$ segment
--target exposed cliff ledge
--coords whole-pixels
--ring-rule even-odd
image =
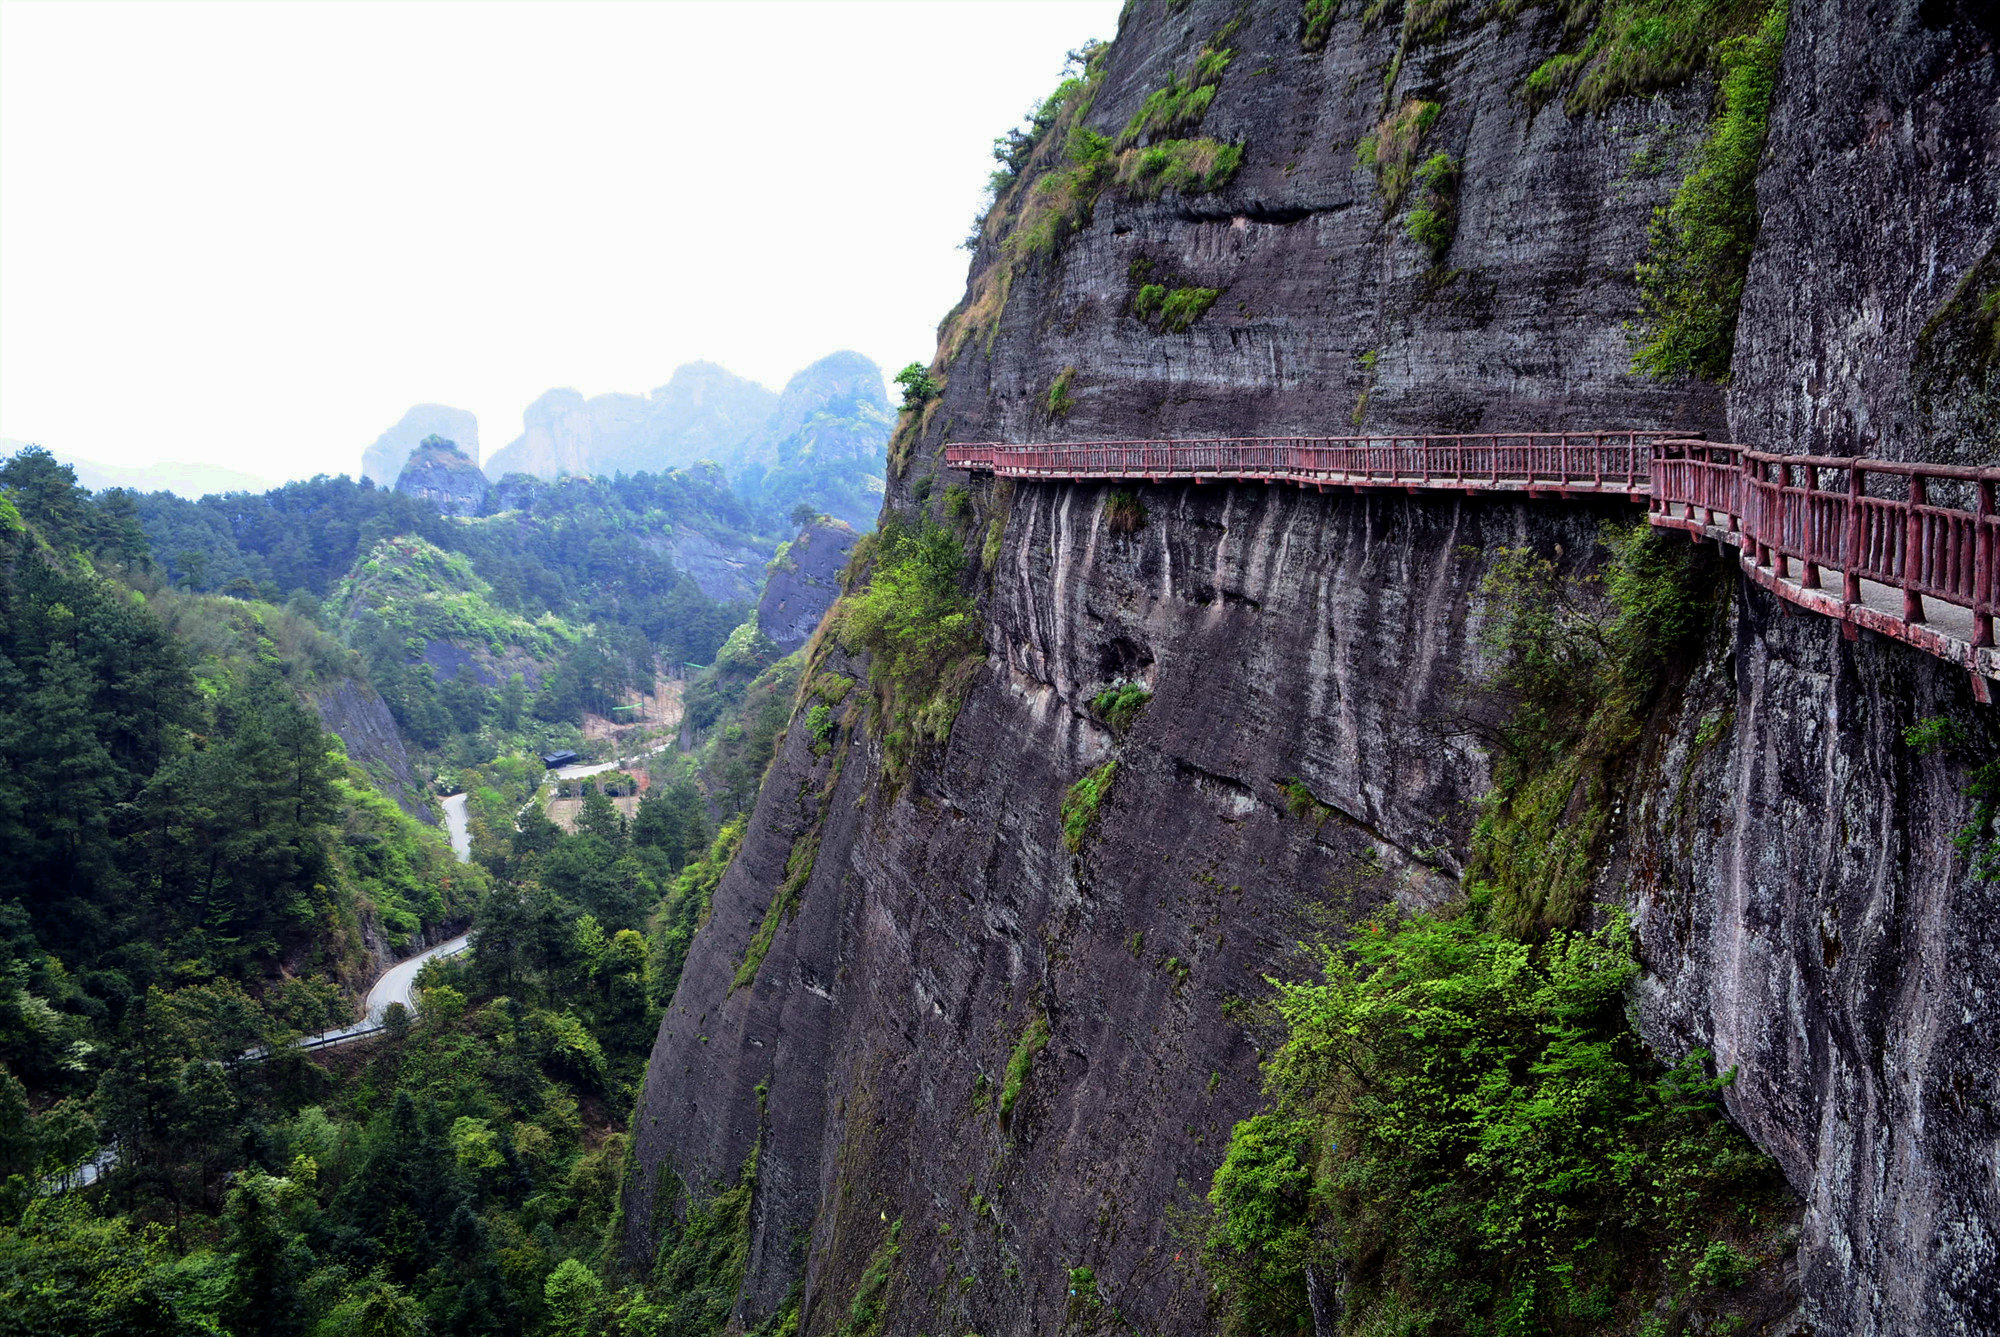
[[[974,553],[989,515],[1004,526],[983,582],[987,657],[944,747],[897,788],[851,715],[827,757],[791,731],[664,1023],[637,1122],[626,1241],[646,1256],[662,1183],[731,1181],[759,1148],[744,1322],[771,1315],[802,1276],[802,1332],[831,1332],[900,1219],[888,1332],[1045,1332],[1073,1320],[1066,1268],[1090,1266],[1104,1301],[1139,1331],[1210,1331],[1203,1286],[1177,1271],[1168,1211],[1205,1189],[1232,1122],[1255,1106],[1256,1038],[1222,1013],[1283,961],[1305,912],[1447,896],[1489,762],[1451,723],[1462,683],[1479,678],[1477,582],[1495,546],[1517,541],[1578,561],[1602,517],[1583,504],[1331,497],[1274,488],[1146,488],[1146,527],[1113,534],[1096,489],[1043,483],[989,495],[975,483]],[[1248,147],[1227,190],[1147,201],[1109,192],[1055,258],[1022,266],[980,332],[940,366],[949,380],[890,479],[891,505],[913,507],[943,440],[1162,435],[1636,425],[1723,429],[1719,395],[1632,379],[1625,333],[1647,218],[1675,182],[1635,168],[1684,156],[1703,128],[1708,86],[1615,102],[1601,118],[1527,111],[1518,88],[1558,38],[1547,11],[1467,26],[1411,53],[1380,97],[1396,35],[1340,20],[1321,54],[1301,52],[1295,5],[1252,5],[1200,132]],[[1704,1045],[1740,1068],[1728,1105],[1805,1198],[1799,1287],[1821,1334],[2000,1333],[2000,1145],[1993,889],[1970,879],[1950,840],[1970,812],[1951,764],[1917,759],[1900,730],[1932,714],[1957,719],[1990,754],[1997,732],[1958,669],[1783,608],[1739,583],[1733,627],[1653,730],[1596,894],[1635,904],[1647,967],[1641,1029],[1666,1054]],[[1989,32],[1944,5],[1796,2],[1773,118],[1768,210],[1744,305],[1729,423],[1740,440],[1959,452],[1940,430],[1898,438],[1871,424],[1916,420],[1924,330],[1991,245],[2000,162]],[[1442,103],[1433,134],[1464,161],[1458,230],[1443,272],[1387,216],[1353,145],[1408,93]],[[1112,51],[1088,124],[1111,135],[1238,7],[1197,3],[1140,7]],[[1134,260],[1221,296],[1181,334],[1134,316]],[[1115,753],[1118,779],[1081,857],[1062,846],[1058,810],[1065,787]],[[1144,681],[1153,702],[1122,742],[1086,711],[1088,697],[1115,679]],[[1035,1014],[1050,1036],[1004,1129],[989,1096]],[[801,849],[812,871],[747,987],[731,987]],[[1296,776],[1336,814],[1318,828],[1287,815],[1275,785]],[[1905,206],[1886,216],[1856,203],[1872,181]],[[1831,133],[1865,103],[1880,133]]]
[[[1453,727],[1483,560],[1460,555],[1524,541],[1586,553],[1602,514],[1520,503],[1334,500],[1281,488],[1156,490],[1151,523],[1130,538],[1106,531],[1099,490],[1049,484],[1018,489],[988,608],[989,670],[970,693],[946,752],[892,800],[880,782],[880,755],[850,721],[825,760],[795,728],[764,787],[743,850],[720,886],[663,1027],[635,1129],[640,1167],[665,1168],[696,1188],[733,1179],[760,1139],[753,1266],[743,1313],[752,1323],[777,1307],[798,1273],[790,1242],[809,1230],[803,1331],[832,1327],[890,1219],[904,1219],[904,1295],[893,1331],[1051,1331],[1062,1323],[1070,1267],[1092,1266],[1101,1292],[1143,1331],[1206,1332],[1204,1288],[1183,1289],[1163,1213],[1204,1190],[1233,1124],[1256,1104],[1256,1042],[1226,1012],[1284,960],[1310,913],[1332,900],[1362,912],[1393,896],[1416,908],[1449,896],[1485,760]],[[1115,752],[1121,769],[1095,839],[1079,859],[1063,845],[1058,809],[1067,786]],[[813,875],[747,989],[732,984],[797,845],[819,830]],[[1004,1130],[991,1100],[1031,1012],[1047,1015],[1053,1037]],[[1114,677],[1150,683],[1154,700],[1122,743],[1085,706]],[[1278,783],[1295,776],[1340,815],[1319,825],[1288,816]],[[656,1182],[636,1176],[627,1203],[631,1245],[645,1255]]]

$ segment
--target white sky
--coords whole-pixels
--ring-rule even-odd
[[[0,5],[0,435],[111,464],[201,460],[275,478],[358,471],[360,452],[415,402],[445,402],[477,413],[483,455],[519,434],[521,409],[548,387],[647,392],[684,362],[706,357],[773,387],[825,352],[852,346],[892,371],[933,354],[936,323],[961,295],[968,256],[958,248],[980,204],[992,140],[1055,85],[1067,49],[1114,33],[1119,0],[976,3],[63,3],[12,0]]]

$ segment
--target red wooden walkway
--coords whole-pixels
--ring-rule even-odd
[[[1974,670],[1977,694],[1987,700],[1986,678],[2000,677],[1994,633],[2000,552],[1994,494],[2000,471],[1846,458],[1780,455],[1657,432],[1617,431],[1377,437],[1231,439],[951,445],[945,456],[951,468],[1018,478],[1281,483],[1324,489],[1521,493],[1554,497],[1604,495],[1646,504],[1650,522],[1738,546],[1744,571],[1787,601],[1841,621],[1848,636],[1863,626]]]

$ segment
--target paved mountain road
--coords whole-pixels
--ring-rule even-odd
[[[467,794],[462,792],[444,798],[441,803],[449,841],[454,854],[459,862],[470,862],[471,854],[467,801]]]

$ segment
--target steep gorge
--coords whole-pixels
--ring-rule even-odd
[[[1500,547],[1524,544],[1578,570],[1619,508],[1572,502],[1322,495],[1263,487],[1146,487],[1143,524],[1113,523],[1098,487],[971,484],[955,513],[937,457],[945,441],[1620,425],[1686,428],[1753,443],[1985,460],[1976,428],[1991,362],[1937,366],[1957,321],[1979,336],[1964,287],[1993,247],[2000,193],[2000,106],[1992,32],[1947,5],[1794,2],[1758,192],[1763,213],[1727,391],[1633,376],[1627,334],[1651,211],[1671,197],[1705,131],[1715,85],[1706,75],[1581,116],[1528,105],[1520,90],[1565,37],[1553,11],[1449,21],[1433,41],[1345,14],[1307,51],[1299,6],[1190,3],[1131,8],[1080,122],[1109,138],[1224,31],[1231,54],[1198,131],[1245,150],[1232,180],[1205,194],[1103,188],[1060,246],[1008,251],[1004,194],[940,353],[941,398],[906,417],[889,478],[889,505],[946,517],[974,556],[986,650],[943,745],[894,765],[853,690],[830,745],[790,730],[663,1023],[638,1115],[625,1221],[630,1256],[648,1259],[671,1214],[754,1168],[747,1271],[735,1315],[750,1329],[798,1299],[802,1332],[858,1325],[857,1294],[885,1303],[874,1329],[909,1333],[1073,1330],[1210,1331],[1209,1297],[1170,1221],[1203,1194],[1235,1122],[1257,1108],[1261,1032],[1241,1022],[1302,935],[1391,901],[1423,909],[1455,896],[1492,756],[1458,721],[1483,678],[1481,585]],[[2000,1095],[1994,1074],[1995,890],[1967,873],[1965,765],[2000,741],[1962,671],[1787,609],[1747,582],[1732,582],[1729,617],[1650,723],[1592,896],[1632,907],[1641,935],[1640,1032],[1668,1059],[1704,1047],[1738,1073],[1726,1105],[1803,1199],[1795,1294],[1815,1333],[2000,1332]],[[1414,101],[1439,105],[1419,143],[1458,159],[1454,230],[1442,259],[1412,236],[1355,150]],[[1079,853],[1061,838],[1064,792],[1113,757],[1117,777]],[[1178,332],[1134,307],[1150,282],[1215,292],[1207,312]],[[1088,702],[1115,681],[1142,682],[1153,698],[1126,735],[1095,718]],[[1966,731],[1959,757],[1919,757],[1902,730],[1941,715]],[[1332,812],[1318,824],[1287,811],[1292,780]],[[867,678],[831,637],[819,671]],[[1090,1268],[1092,1302],[1079,1304],[1072,1268]],[[1010,1057],[1029,1056],[1009,1102]]]

